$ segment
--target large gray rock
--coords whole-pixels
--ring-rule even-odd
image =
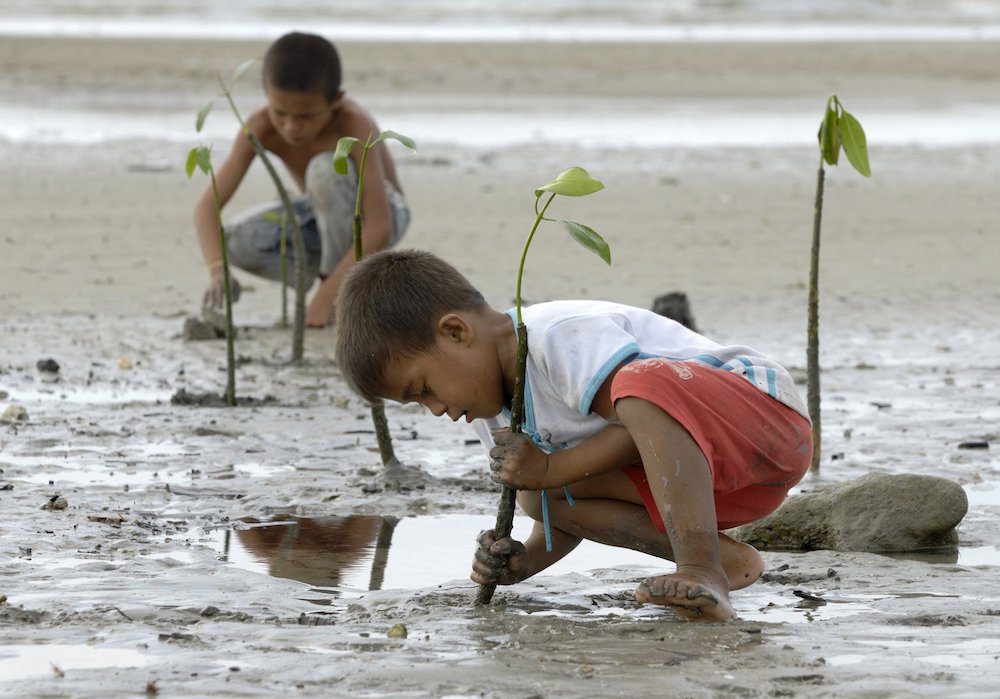
[[[789,497],[778,510],[762,520],[726,532],[737,539],[764,550],[818,550],[857,551],[877,553],[914,551],[945,546],[956,546],[958,541],[955,529],[968,510],[967,495],[960,485],[950,480],[933,476],[869,474],[853,481],[819,488],[813,491]]]

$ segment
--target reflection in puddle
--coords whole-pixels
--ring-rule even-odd
[[[0,648],[0,681],[19,679],[29,676],[43,674],[53,674],[53,665],[63,671],[70,670],[108,668],[141,667],[146,665],[146,658],[136,650],[119,648],[104,648],[81,645],[46,644],[44,645],[5,645]]]
[[[357,598],[370,591],[382,589],[414,589],[433,586],[452,580],[466,584],[473,548],[475,534],[492,525],[492,518],[485,516],[409,517],[403,518],[362,515],[309,518],[285,516],[268,522],[251,522],[241,528],[220,532],[221,559],[245,569],[303,582],[315,587],[311,592],[324,594],[327,604],[332,597]],[[324,603],[324,599],[312,599],[317,603]]]
[[[253,561],[258,569],[273,576],[296,580],[321,588],[334,588],[340,592],[360,592],[380,589],[383,583],[386,558],[397,522],[396,518],[358,515],[345,517],[300,518],[294,517],[263,523],[252,523],[249,527],[233,531],[234,539],[227,537],[228,549],[224,551],[224,557],[242,567],[241,562]]]

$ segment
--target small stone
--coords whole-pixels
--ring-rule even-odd
[[[24,422],[28,420],[29,416],[27,410],[22,406],[18,404],[10,404],[0,416],[0,420],[7,422]]]
[[[957,448],[966,450],[973,449],[989,449],[989,441],[969,441],[967,442],[963,442],[958,444]]]
[[[126,370],[131,370],[133,367],[133,362],[130,357],[126,355],[122,355],[118,361],[118,365],[119,369]]]
[[[393,639],[406,639],[408,632],[406,626],[400,623],[397,623],[390,628],[387,633],[387,637]]]
[[[208,618],[214,617],[220,613],[220,610],[214,606],[210,605],[201,610],[200,616]]]
[[[36,367],[40,372],[51,373],[58,373],[60,369],[59,364],[53,358],[48,358],[44,359],[41,359],[36,362]]]
[[[655,298],[651,310],[658,314],[676,321],[697,333],[696,324],[687,295],[683,292],[676,291],[663,294]]]
[[[68,507],[68,502],[65,497],[57,495],[51,497],[40,509],[54,511],[63,510]]]
[[[226,336],[224,330],[220,333],[216,327],[209,323],[197,317],[191,316],[185,319],[182,335],[184,340],[191,341],[217,340]]]

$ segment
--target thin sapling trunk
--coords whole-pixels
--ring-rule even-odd
[[[818,473],[822,452],[818,311],[819,299],[819,289],[818,285],[820,240],[825,178],[824,162],[830,165],[837,165],[841,147],[852,166],[865,177],[870,177],[871,173],[864,130],[856,118],[845,110],[835,95],[828,99],[824,118],[818,132],[820,156],[817,178],[810,263],[807,340],[807,406],[812,425],[813,447],[810,470]]]
[[[186,165],[187,175],[190,179],[196,167],[209,176],[212,190],[222,257],[223,285],[225,312],[226,347],[227,365],[227,383],[225,395],[226,406],[232,407],[236,405],[235,378],[234,326],[233,319],[231,281],[225,232],[214,170],[211,164],[210,149],[200,145],[189,152]]]
[[[556,195],[573,196],[585,196],[603,189],[604,185],[592,177],[582,168],[574,167],[563,172],[553,181],[535,190],[535,209],[536,217],[523,249],[519,264],[515,298],[517,325],[518,348],[514,392],[512,397],[510,430],[514,433],[522,432],[524,409],[524,396],[528,350],[528,333],[522,317],[522,288],[523,274],[529,248],[540,223],[546,219],[545,214]],[[596,254],[609,265],[611,261],[609,246],[595,230],[578,223],[565,220],[558,220],[564,229],[583,246]],[[502,483],[494,532],[496,540],[510,536],[512,530],[516,499],[516,489]],[[489,604],[496,589],[496,584],[484,584],[477,590],[476,605]],[[539,205],[545,192],[550,194],[540,210]]]
[[[360,162],[357,168],[357,187],[353,220],[353,237],[355,261],[360,261],[364,255],[362,233],[362,206],[364,191],[364,176],[369,152],[371,148],[388,138],[396,140],[412,150],[416,150],[416,146],[412,139],[392,131],[384,131],[373,139],[371,134],[362,146]],[[369,405],[383,467],[389,467],[398,463],[395,456],[388,424],[383,404],[378,403]],[[349,172],[347,161],[353,148],[361,142],[353,137],[343,137],[338,141],[334,156],[334,167],[337,174],[345,175]]]

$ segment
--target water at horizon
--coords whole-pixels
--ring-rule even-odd
[[[307,22],[311,29],[334,40],[523,41],[675,41],[876,40],[995,39],[1000,35],[1000,0],[845,0],[822,4],[809,0],[676,0],[667,4],[659,0],[507,0],[503,4],[481,0],[293,0],[71,0],[6,0],[0,8],[0,35],[63,36],[238,38],[269,38]]]
[[[655,0],[508,0],[502,4],[483,0],[149,0],[5,0],[0,6],[0,43],[11,36],[184,37],[211,39],[266,38],[307,25],[334,40],[431,41],[652,41],[663,42],[864,40],[869,41],[1000,40],[1000,0],[848,0],[822,4],[809,0],[678,0],[668,3]],[[755,120],[747,124],[744,103],[671,102],[669,112],[659,103],[580,108],[573,104],[551,105],[542,112],[529,100],[508,104],[504,112],[463,106],[433,111],[419,104],[384,104],[369,100],[383,121],[425,142],[448,142],[460,147],[493,147],[536,141],[586,146],[606,141],[607,124],[614,120],[628,147],[789,147],[811,145],[816,105],[760,102],[754,106]],[[0,143],[51,143],[86,144],[129,139],[184,143],[192,141],[191,108],[88,110],[17,102],[14,92],[0,107]],[[886,145],[918,145],[930,147],[1000,143],[1000,103],[967,101],[915,106],[889,103],[881,110],[866,109],[864,119],[870,142]],[[207,137],[227,141],[236,127],[221,114],[209,121]]]

